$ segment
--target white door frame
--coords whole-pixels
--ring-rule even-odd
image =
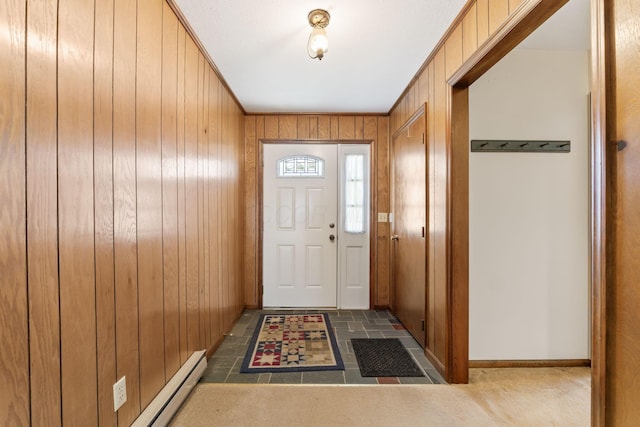
[[[264,194],[263,180],[264,176],[264,146],[268,144],[329,144],[333,145],[344,144],[366,144],[370,146],[369,155],[369,168],[370,172],[369,181],[369,232],[370,236],[369,253],[369,309],[375,309],[374,298],[376,279],[377,276],[375,268],[377,256],[377,226],[375,206],[377,185],[376,161],[373,140],[293,140],[259,139],[257,171],[257,177],[256,188],[257,192],[256,209],[257,213],[256,224],[259,233],[257,249],[258,251],[257,257],[258,301],[258,308],[263,308],[263,228],[264,214],[263,210]]]

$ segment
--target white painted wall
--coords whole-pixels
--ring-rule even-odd
[[[470,360],[574,359],[589,358],[589,278],[588,237],[589,200],[588,107],[588,53],[529,50],[517,50],[512,52],[470,87],[470,139],[546,139],[571,140],[570,154],[548,153],[470,153]]]

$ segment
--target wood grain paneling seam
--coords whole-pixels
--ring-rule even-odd
[[[114,218],[113,127],[113,92],[114,4],[113,0],[95,1],[94,81],[94,207],[95,227],[96,305],[98,399],[98,421],[100,425],[116,425],[117,417],[112,405],[113,385],[117,379],[115,292],[115,280],[114,259],[115,255],[114,234]]]
[[[114,237],[116,368],[117,379],[126,376],[127,380],[128,400],[117,412],[117,423],[125,425],[131,424],[140,413],[139,368],[138,291],[136,212],[136,158],[135,141],[136,111],[135,106],[135,91],[136,35],[137,27],[136,6],[134,2],[114,0],[114,42],[113,53],[114,57],[113,84],[113,153]]]

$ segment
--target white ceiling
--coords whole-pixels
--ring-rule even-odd
[[[461,9],[466,0],[219,0],[175,0],[236,96],[247,112],[338,112],[387,113]],[[309,12],[317,7],[329,11],[331,18],[327,31],[330,48],[322,61],[308,57],[306,45],[311,30],[307,18]]]
[[[516,47],[519,49],[560,50],[588,50],[590,37],[590,0],[571,0],[545,22],[533,33]]]
[[[318,113],[387,113],[404,90],[463,6],[466,0],[246,0],[174,0],[177,4],[241,104],[247,113],[309,112]],[[586,31],[588,41],[588,0],[572,0],[554,18],[559,22],[550,24],[542,36],[524,41],[521,48],[560,48],[558,33],[573,40],[566,46],[574,46]],[[317,8],[327,9],[332,16],[327,31],[330,49],[322,61],[309,58],[305,47],[311,30],[307,18],[309,11]],[[586,4],[587,21],[582,23]]]

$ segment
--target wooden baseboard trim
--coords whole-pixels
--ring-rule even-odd
[[[469,368],[525,368],[548,367],[590,367],[592,362],[588,359],[555,359],[551,360],[469,360]]]
[[[227,331],[207,350],[205,355],[206,355],[207,360],[209,360],[213,354],[221,344],[223,341],[225,336],[230,333],[230,332],[242,316],[245,308],[249,308],[246,305],[238,314],[235,318],[230,327],[228,331]]]
[[[245,305],[245,309],[252,310],[256,310],[261,308],[257,305]]]
[[[208,349],[207,350],[205,355],[208,361],[211,358],[214,353],[222,343],[224,339],[224,336],[222,336]]]
[[[438,359],[432,351],[425,347],[424,352],[424,353],[428,360],[441,375],[444,378],[446,378],[445,369],[444,364],[439,360]]]
[[[375,310],[389,310],[389,305],[374,305],[373,308]]]

